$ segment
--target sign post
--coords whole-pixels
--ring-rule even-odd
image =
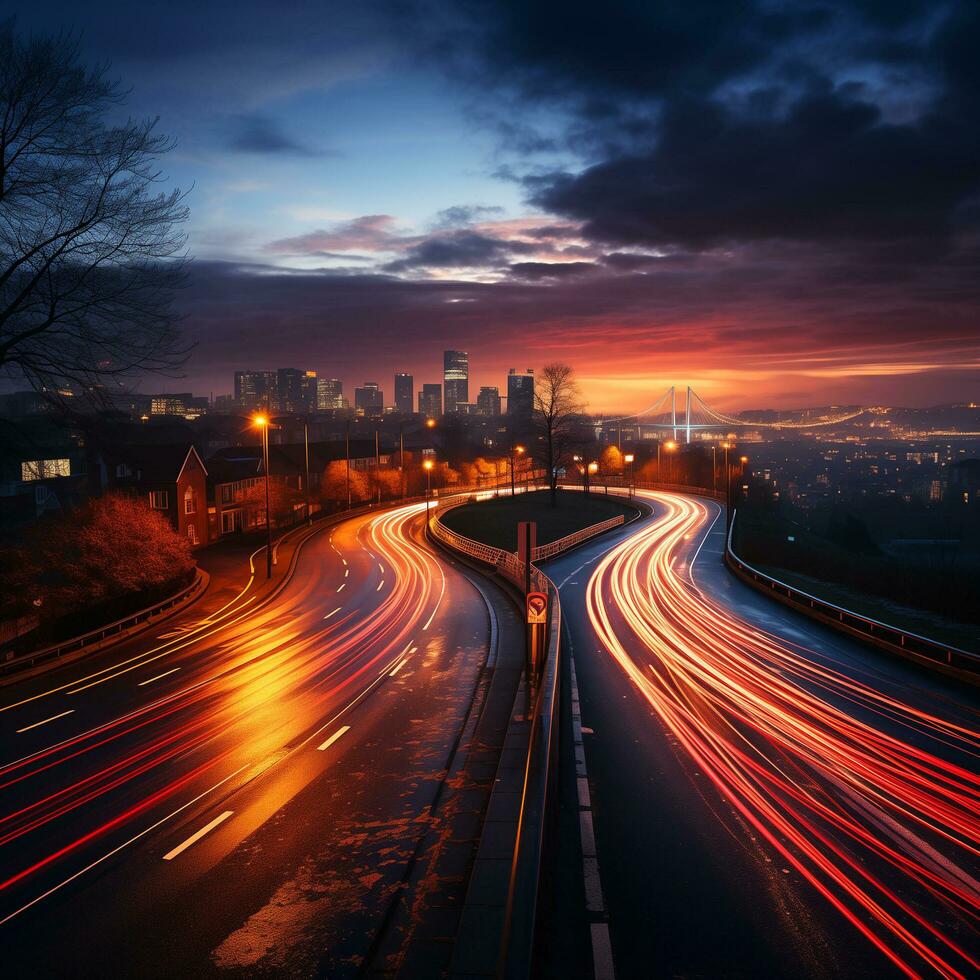
[[[526,636],[525,664],[528,683],[528,694],[533,680],[533,669],[535,665],[534,652],[534,642],[535,638],[534,629],[530,619],[530,600],[532,595],[531,588],[531,573],[533,552],[536,547],[536,522],[518,522],[518,557],[524,566],[524,590],[528,610]]]

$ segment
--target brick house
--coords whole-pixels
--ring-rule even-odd
[[[192,548],[200,547],[208,542],[207,483],[207,470],[193,444],[174,444],[126,446],[101,454],[100,463],[103,489],[129,492],[144,500],[150,508],[164,514],[177,533],[189,540]]]

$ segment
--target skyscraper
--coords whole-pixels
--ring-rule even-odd
[[[477,409],[477,414],[487,416],[496,416],[501,414],[501,399],[498,387],[491,387],[485,386],[480,388],[476,403]]]
[[[307,410],[307,397],[309,389],[307,377],[308,372],[294,368],[279,368],[276,373],[276,386],[278,397],[278,411],[285,413],[301,413]],[[316,372],[311,372],[314,378]]]
[[[442,415],[442,389],[440,384],[423,384],[422,388],[418,395],[418,406],[419,414],[427,419],[436,419]]]
[[[375,417],[383,415],[384,407],[383,392],[375,382],[366,381],[362,387],[355,388],[355,410],[357,414]]]
[[[526,372],[519,374],[516,369],[511,368],[508,375],[507,392],[507,414],[513,418],[528,420],[532,417],[534,400],[534,376],[532,368],[528,368]]]
[[[316,407],[318,411],[327,411],[333,409],[343,408],[343,388],[342,381],[338,379],[318,378],[317,383],[317,390]]]
[[[276,373],[272,371],[255,371],[245,370],[235,372],[234,379],[234,398],[240,408],[244,411],[254,411],[260,409],[276,411],[278,408],[276,393]]]
[[[405,373],[396,373],[394,377],[394,402],[396,411],[401,414],[406,415],[412,414],[414,397],[414,382],[413,375]]]
[[[457,412],[459,403],[468,402],[468,353],[463,351],[445,350],[444,356],[445,412],[448,414]]]

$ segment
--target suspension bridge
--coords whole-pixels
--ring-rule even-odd
[[[811,410],[777,413],[775,418],[757,419],[733,416],[715,410],[704,401],[691,386],[686,386],[686,397],[681,411],[677,410],[677,386],[671,386],[657,400],[638,413],[615,417],[599,417],[596,421],[597,430],[630,427],[662,431],[671,430],[675,440],[682,436],[687,443],[700,432],[722,430],[726,432],[748,429],[799,430],[833,426],[857,418],[868,410],[862,407],[851,407],[824,414],[815,414]]]

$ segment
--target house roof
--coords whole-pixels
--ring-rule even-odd
[[[136,445],[117,447],[105,451],[106,459],[112,463],[124,463],[130,466],[140,481],[150,483],[177,483],[188,460],[192,455],[197,458],[206,474],[208,470],[192,445],[187,442],[155,445]]]

